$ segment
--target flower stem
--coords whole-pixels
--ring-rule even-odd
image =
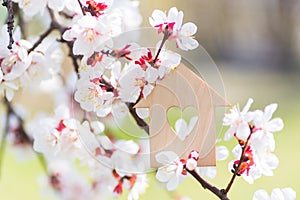
[[[79,1],[81,0],[78,0],[78,3],[80,7],[83,14],[84,15],[86,15],[86,13],[81,2]]]
[[[167,26],[164,31],[164,36],[161,43],[157,53],[153,61],[153,65],[155,64],[158,58],[165,43],[168,39],[170,36],[169,32],[168,31],[168,26]]]
[[[37,48],[43,41],[54,29],[54,28],[55,27],[51,26],[42,34],[41,34],[39,38],[34,44],[28,51],[28,54]]]
[[[219,189],[211,184],[209,183],[205,180],[194,170],[191,171],[191,170],[186,169],[187,171],[188,172],[201,184],[204,189],[208,189],[210,191],[222,200],[229,200],[228,196],[227,198],[227,193],[223,189]]]
[[[243,161],[243,158],[245,153],[245,149],[246,149],[248,145],[248,141],[249,141],[253,132],[252,133],[252,129],[251,132],[248,137],[243,147],[242,146],[242,151],[239,161],[238,165],[235,171],[234,172],[234,173],[225,190],[226,195],[227,194],[231,188],[235,180],[235,179],[239,173],[239,169]]]

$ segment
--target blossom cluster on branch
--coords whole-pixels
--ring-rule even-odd
[[[39,178],[44,191],[52,191],[46,194],[59,199],[106,199],[123,194],[124,190],[128,190],[128,199],[137,199],[150,186],[145,171],[149,167],[147,162],[149,154],[147,144],[137,138],[123,137],[119,130],[108,125],[123,120],[130,114],[140,128],[149,134],[149,128],[147,122],[149,114],[147,110],[133,107],[140,99],[147,98],[155,87],[157,82],[163,79],[181,63],[181,55],[166,48],[166,42],[174,42],[176,47],[186,51],[195,49],[200,45],[194,37],[198,27],[192,22],[183,23],[183,12],[174,7],[167,12],[155,9],[149,19],[149,23],[162,38],[154,49],[142,46],[134,42],[126,41],[120,46],[112,39],[140,26],[142,19],[138,7],[140,2],[135,0],[8,0],[3,5],[15,4],[19,15],[23,16],[29,24],[33,17],[47,27],[43,33],[26,38],[22,33],[26,24],[20,24],[13,30],[10,17],[7,25],[3,25],[0,40],[0,96],[6,109],[6,116],[3,124],[5,128],[1,142],[0,154],[2,159],[6,141],[16,149],[24,153],[33,149],[45,170],[45,175]],[[195,178],[204,188],[208,189],[221,199],[229,199],[228,193],[236,177],[241,175],[244,179],[251,183],[262,175],[271,176],[278,163],[278,158],[273,154],[275,147],[274,132],[280,131],[284,127],[280,118],[270,119],[278,106],[273,103],[264,109],[248,112],[252,99],[241,112],[238,106],[234,106],[224,118],[224,126],[230,126],[223,139],[237,138],[238,145],[232,150],[237,159],[229,163],[229,169],[234,175],[225,189],[216,188],[201,177],[215,178],[216,167],[197,167],[199,156],[199,150],[193,150],[187,158],[179,158],[173,151],[161,152],[155,156],[158,162],[164,165],[157,170],[156,178],[165,184],[168,190],[175,190],[188,174]],[[25,96],[28,91],[49,97],[49,105],[54,111],[49,113],[25,107],[18,96]],[[283,199],[296,199],[293,189],[275,189],[270,198],[263,190],[255,192],[253,199],[275,199],[273,195],[281,195]],[[197,119],[193,118],[188,126],[182,117],[175,122],[175,131],[182,140],[190,133]],[[226,146],[216,146],[217,160],[225,160],[229,154]],[[9,9],[9,16],[14,16],[13,10]],[[43,100],[37,100],[42,104],[48,104]],[[69,56],[73,62],[64,59]],[[72,63],[72,71],[68,66]]]

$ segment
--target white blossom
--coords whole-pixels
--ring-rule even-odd
[[[176,43],[180,49],[187,51],[190,50],[196,49],[199,45],[198,41],[193,38],[193,35],[196,34],[197,30],[197,26],[193,23],[189,22],[183,25],[177,33],[176,38]]]
[[[166,13],[162,11],[157,9],[153,11],[151,17],[149,17],[149,21],[152,27],[153,27],[159,30],[158,31],[160,34],[168,25],[168,28],[172,31],[174,27],[174,25],[177,29],[181,27],[183,18],[183,13],[182,11],[178,11],[176,7],[172,7],[168,12],[168,15],[166,15]]]
[[[186,23],[182,25],[183,17],[183,13],[182,11],[178,11],[176,7],[172,7],[168,12],[167,16],[163,11],[159,10],[154,10],[151,17],[149,19],[150,24],[155,28],[158,29],[158,33],[160,33],[167,30],[164,29],[168,28],[169,40],[176,40],[176,43],[179,48],[186,51],[188,50],[192,50],[198,47],[199,45],[198,41],[193,38],[193,36],[197,31],[197,27],[194,23],[190,22]]]
[[[45,9],[47,4],[47,0],[12,0],[17,3],[18,3],[19,6],[24,12],[27,16],[31,17],[39,13],[43,13]]]
[[[254,193],[253,200],[295,200],[296,198],[296,192],[291,188],[287,188],[279,189],[281,188],[276,188],[272,190],[271,196],[269,196],[267,192],[264,190],[258,190]]]
[[[127,68],[124,70],[122,75],[119,80],[120,88],[119,92],[119,96],[123,101],[127,102],[131,102],[135,103],[140,96],[141,92],[144,98],[145,98],[150,94],[154,87],[154,84],[157,79],[158,75],[158,71],[152,67],[148,67],[145,71],[138,65],[131,62],[128,66],[124,67]]]
[[[114,1],[114,3],[112,6],[111,11],[112,13],[116,12],[120,14],[121,14],[122,22],[123,22],[125,27],[124,31],[131,30],[132,30],[137,27],[142,23],[142,17],[139,10],[139,6],[140,2],[136,0],[117,0],[119,1]]]
[[[156,174],[156,178],[161,182],[166,183],[166,186],[167,190],[171,191],[176,189],[179,183],[183,181],[185,177],[182,173],[184,166],[184,164],[180,161],[178,157],[174,152],[170,151],[165,151],[158,153],[155,155],[156,161],[164,165],[158,169]]]
[[[264,151],[274,151],[275,149],[275,140],[273,134],[275,132],[282,130],[284,125],[282,119],[278,118],[271,119],[273,114],[277,108],[277,104],[272,104],[265,107],[264,111],[258,110],[254,112],[254,116],[253,123],[255,127],[256,130],[251,139],[251,145],[255,147],[257,150]]]
[[[250,98],[247,102],[245,106],[241,112],[240,109],[238,105],[236,105],[231,109],[229,114],[225,114],[225,116],[223,119],[223,125],[227,126],[231,126],[230,127],[225,134],[224,140],[226,141],[232,138],[234,134],[240,139],[246,140],[250,133],[250,129],[248,124],[252,119],[252,113],[248,112],[252,103],[254,101]]]
[[[74,39],[73,53],[76,55],[81,55],[90,56],[96,51],[100,51],[104,44],[108,40],[110,35],[105,25],[101,21],[96,18],[92,16],[85,15],[78,19],[76,23],[70,28],[64,32],[63,37],[64,39],[68,41],[73,41]]]
[[[51,117],[41,118],[36,122],[31,124],[29,129],[33,134],[33,147],[35,151],[39,152],[44,154],[46,158],[51,160],[56,157],[59,157],[67,159],[71,159],[75,158],[76,154],[75,152],[81,147],[78,138],[78,127],[80,124],[77,120],[70,118],[69,109],[63,105],[55,109],[55,115],[52,119]],[[69,155],[72,154],[72,156]]]
[[[75,93],[75,100],[80,103],[81,108],[89,112],[91,111],[96,113],[98,117],[104,117],[108,115],[111,111],[112,107],[112,103],[114,95],[112,92],[108,92],[102,89],[100,85],[96,83],[91,80],[87,76],[83,76],[78,80],[77,85],[77,89]]]

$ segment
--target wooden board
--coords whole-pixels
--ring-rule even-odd
[[[198,162],[198,166],[215,166],[216,162],[215,153],[215,144],[216,138],[214,114],[214,106],[229,105],[227,101],[213,90],[209,85],[185,66],[185,65],[181,64],[172,71],[162,80],[157,82],[156,86],[150,95],[145,99],[140,100],[135,107],[138,108],[150,108],[150,114],[149,135],[150,139],[150,159],[151,167],[156,168],[162,165],[155,160],[156,154],[162,151],[173,151],[181,158],[187,158],[189,154],[192,150],[196,150],[200,152],[200,158]],[[174,106],[176,106],[182,109],[192,106],[198,111],[198,120],[195,126],[189,135],[183,141],[179,139],[167,120],[167,110]]]

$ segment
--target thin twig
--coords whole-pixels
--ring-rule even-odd
[[[158,58],[165,43],[168,39],[170,36],[169,32],[168,31],[168,26],[167,26],[164,31],[164,36],[161,43],[157,53],[153,61],[153,65],[155,64]]]
[[[86,16],[86,13],[81,2],[79,1],[81,0],[78,0],[79,5],[84,16],[85,14]]]
[[[208,189],[210,191],[222,200],[229,200],[228,196],[227,198],[227,194],[224,189],[219,189],[216,187],[212,185],[202,178],[195,170],[191,171],[187,169],[186,169],[202,186],[204,189]]]
[[[42,34],[41,34],[39,38],[34,44],[28,51],[28,54],[37,48],[43,41],[54,29],[54,28],[55,27],[51,26]]]
[[[142,119],[138,116],[135,107],[134,109],[135,103],[128,103],[126,104],[129,110],[129,111],[137,123],[138,126],[141,127],[149,136],[149,125]]]
[[[61,11],[57,13],[67,19],[73,19],[74,15],[70,15],[67,13],[63,11]]]
[[[72,59],[72,63],[74,67],[74,69],[78,76],[79,78],[79,69],[80,67],[78,63],[78,60],[82,58],[82,56],[78,55],[74,55],[73,50],[73,46],[74,42],[72,41],[67,41],[62,38],[59,40],[58,40],[59,42],[67,44],[69,51],[69,52],[68,56]]]
[[[2,5],[6,7],[7,7],[8,18],[7,19],[7,31],[9,35],[9,43],[7,47],[8,49],[12,49],[12,46],[14,42],[13,36],[14,22],[14,14],[12,2],[11,0],[3,0],[3,1]]]
[[[235,170],[232,177],[227,186],[225,190],[226,195],[227,194],[231,188],[234,182],[236,177],[237,177],[239,173],[239,169],[243,161],[245,150],[246,149],[248,145],[248,141],[249,141],[253,132],[252,133],[252,129],[251,132],[248,137],[243,147],[242,148],[242,152],[240,157],[239,162],[236,169]]]

